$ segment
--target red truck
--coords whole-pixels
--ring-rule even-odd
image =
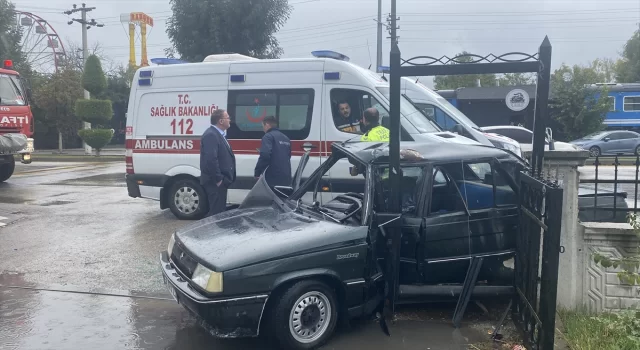
[[[13,70],[13,64],[11,60],[5,60],[3,65],[0,69],[0,182],[4,182],[12,176],[15,168],[15,159],[18,155],[22,163],[28,164],[31,163],[31,154],[34,150],[33,142],[34,126],[33,115],[30,107],[31,95],[23,78],[22,79],[17,71]]]

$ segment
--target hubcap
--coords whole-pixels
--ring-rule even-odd
[[[290,314],[290,331],[295,340],[301,343],[310,343],[315,341],[321,337],[327,329],[331,319],[331,306],[327,298],[323,293],[317,292],[309,292],[300,297],[296,302],[293,307]]]
[[[590,152],[591,154],[591,156],[599,156],[599,152],[600,153],[598,149],[596,148],[592,148]]]
[[[190,214],[194,212],[198,209],[199,205],[199,196],[197,192],[193,188],[187,187],[182,187],[175,193],[174,200],[177,209],[182,213],[186,214]]]

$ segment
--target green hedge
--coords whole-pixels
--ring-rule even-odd
[[[84,89],[88,91],[91,95],[91,97],[97,97],[101,93],[107,88],[107,82],[106,77],[102,69],[100,59],[94,55],[90,55],[87,59],[84,69],[82,80],[82,85]]]
[[[109,100],[90,100],[80,99],[76,101],[75,110],[75,114],[84,121],[91,123],[101,124],[107,122],[112,119],[113,111],[112,106],[112,102]]]
[[[105,147],[112,140],[113,134],[110,129],[83,129],[78,131],[78,135],[90,146],[99,150]]]

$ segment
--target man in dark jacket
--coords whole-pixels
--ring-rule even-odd
[[[213,112],[211,118],[211,126],[203,134],[201,139],[200,160],[200,165],[201,173],[200,182],[207,194],[209,206],[209,211],[206,216],[210,216],[222,212],[226,209],[227,193],[229,187],[236,180],[236,164],[235,157],[231,148],[226,139],[226,131],[230,125],[230,119],[228,113],[222,109],[218,109]]]
[[[285,135],[276,127],[277,123],[276,118],[272,116],[268,116],[263,119],[263,129],[265,134],[262,139],[259,158],[255,168],[254,174],[256,178],[260,177],[266,169],[265,178],[271,188],[278,185],[283,186],[291,186],[292,181],[290,160],[291,158],[291,146],[290,139]]]

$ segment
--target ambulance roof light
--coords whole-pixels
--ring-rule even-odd
[[[179,64],[188,63],[187,61],[179,60],[180,59],[164,58],[152,58],[151,60],[150,58],[151,63],[159,65]]]
[[[12,60],[4,60],[3,65],[4,69],[11,69],[13,68],[13,64]]]
[[[390,73],[390,67],[388,66],[379,66],[378,68],[380,72],[385,73]]]
[[[312,51],[312,55],[317,58],[330,58],[347,62],[351,60],[350,59],[349,57],[343,54],[334,51],[328,50],[319,50],[317,51]]]

